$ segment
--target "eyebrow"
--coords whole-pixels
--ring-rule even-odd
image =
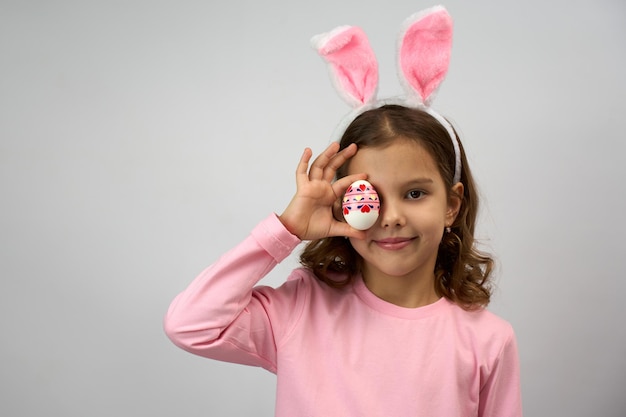
[[[419,177],[421,178],[417,178],[409,180],[404,183],[408,186],[413,185],[419,185],[430,184],[434,183],[434,180],[430,178],[426,177]]]

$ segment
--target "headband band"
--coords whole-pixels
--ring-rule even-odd
[[[377,100],[378,76],[378,63],[367,37],[362,29],[352,26],[341,26],[312,38],[311,42],[316,50],[328,63],[334,86],[341,97],[354,109],[341,126],[342,130],[354,117],[366,111],[392,102],[414,108],[420,108],[436,119],[447,131],[453,144],[455,155],[455,166],[453,183],[459,182],[461,174],[461,161],[460,146],[453,128],[445,118],[431,108],[430,104],[446,74],[449,66],[452,43],[452,19],[443,6],[435,6],[412,15],[404,22],[398,41],[398,75],[406,94],[405,98]]]

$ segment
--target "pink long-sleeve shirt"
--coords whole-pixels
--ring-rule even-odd
[[[368,290],[360,276],[346,289],[332,288],[320,281],[308,269],[295,269],[281,287],[257,286],[258,281],[293,251],[300,241],[286,230],[274,214],[259,224],[245,240],[204,271],[172,302],[165,319],[165,332],[175,344],[188,351],[208,358],[262,367],[277,375],[276,416],[355,417],[469,417],[473,416],[515,417],[522,416],[518,355],[514,333],[509,324],[486,310],[470,312],[443,298],[430,305],[413,309],[400,307],[381,300]]]

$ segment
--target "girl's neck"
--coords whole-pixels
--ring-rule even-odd
[[[419,279],[415,279],[405,276],[399,277],[383,275],[374,271],[369,271],[364,267],[362,273],[363,280],[366,286],[374,295],[383,300],[398,306],[408,308],[417,308],[431,304],[439,300],[440,296],[436,293],[434,283],[435,281],[434,274],[430,277]]]

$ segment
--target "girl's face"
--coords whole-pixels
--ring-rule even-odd
[[[375,225],[366,231],[365,240],[350,238],[351,244],[363,259],[363,275],[366,280],[371,279],[398,277],[420,280],[434,280],[434,271],[438,249],[445,227],[450,226],[457,214],[460,206],[460,199],[451,195],[449,199],[445,184],[431,155],[420,145],[413,141],[405,140],[397,140],[385,148],[363,148],[349,161],[349,174],[364,173],[368,174],[368,180],[376,188],[381,202],[380,215]],[[457,184],[453,189],[458,192],[459,186],[462,195],[462,184]]]

